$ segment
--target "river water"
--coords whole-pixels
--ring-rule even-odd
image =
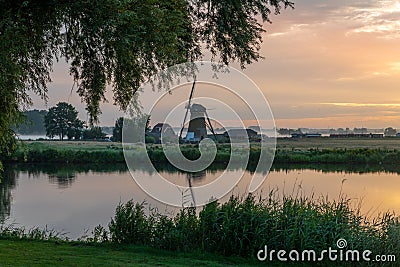
[[[11,223],[28,228],[37,227],[52,229],[58,232],[62,232],[71,238],[76,238],[90,232],[96,225],[107,226],[119,202],[125,202],[131,199],[139,202],[146,201],[151,207],[157,207],[159,211],[164,212],[175,213],[176,209],[154,200],[140,189],[131,176],[125,165],[110,164],[110,166],[84,165],[22,165],[7,165],[0,186],[0,220],[7,224]],[[280,196],[285,195],[322,197],[327,197],[332,200],[344,195],[352,199],[352,204],[356,206],[361,203],[362,212],[370,217],[377,216],[380,212],[392,211],[400,215],[400,174],[395,171],[362,169],[344,170],[339,167],[331,169],[321,167],[292,166],[288,167],[275,167],[268,175],[261,188],[257,193],[267,196],[272,189]],[[158,170],[167,179],[177,184],[186,185],[190,177],[193,186],[198,186],[206,184],[214,180],[225,171],[221,168],[215,167],[209,170],[192,175],[180,172],[169,167],[162,167]],[[239,183],[222,201],[227,200],[231,194],[245,194],[247,186],[252,176],[250,171],[245,171],[243,178]],[[156,174],[140,170],[142,175],[146,175],[150,178]],[[226,170],[228,174],[233,176],[241,170]]]

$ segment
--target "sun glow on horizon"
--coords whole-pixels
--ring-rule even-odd
[[[400,103],[348,103],[342,102],[344,103],[321,103],[319,104],[326,105],[340,106],[349,107],[399,107],[400,109]]]

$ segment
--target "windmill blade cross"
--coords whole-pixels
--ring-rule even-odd
[[[182,134],[187,117],[190,107],[191,102],[193,95],[195,87],[196,79],[196,77],[194,77],[194,79],[191,90],[189,97],[188,104],[186,108],[186,110],[182,125],[179,136],[179,140],[180,138],[181,140]]]
[[[214,137],[215,141],[217,141],[216,135],[214,131],[213,127],[211,123],[211,119],[210,121],[207,111],[205,111],[205,113],[208,123],[207,125],[211,131]]]

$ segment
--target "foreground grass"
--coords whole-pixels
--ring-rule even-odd
[[[398,266],[400,246],[400,218],[388,212],[369,220],[360,213],[360,207],[353,207],[349,199],[342,197],[333,201],[323,198],[314,199],[301,196],[286,196],[280,197],[272,191],[266,198],[256,198],[252,195],[242,198],[232,196],[228,202],[220,204],[214,200],[201,209],[191,208],[184,208],[176,214],[165,215],[143,203],[136,203],[132,201],[118,205],[114,216],[110,222],[107,229],[100,225],[94,228],[92,235],[83,237],[74,242],[64,239],[51,231],[36,229],[26,230],[10,226],[0,227],[0,266],[52,266],[56,265],[73,266],[230,266],[374,266]],[[346,239],[345,250],[360,251],[370,250],[373,255],[392,255],[396,259],[383,265],[363,261],[355,262],[330,261],[326,256],[321,262],[316,260],[323,250],[339,248],[336,241]],[[275,257],[272,261],[258,262],[255,255],[266,246],[271,250],[299,251],[312,250],[316,253],[314,259],[309,258],[298,261],[281,262]]]
[[[214,255],[206,254],[182,253],[176,253],[151,248],[143,246],[125,245],[93,245],[76,242],[69,242],[30,240],[0,240],[0,266],[217,266],[253,266],[258,264],[258,262],[239,258],[226,258]]]

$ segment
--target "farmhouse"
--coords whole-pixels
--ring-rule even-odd
[[[252,129],[231,129],[223,133],[224,137],[228,138],[232,140],[241,141],[243,141],[247,139],[250,141],[258,141],[261,139],[260,138],[257,132]]]
[[[161,135],[163,135],[165,137],[172,137],[176,136],[175,132],[174,131],[170,125],[166,123],[159,123],[155,125],[150,132],[146,133],[146,135],[151,136],[155,138],[156,143],[160,143],[161,141]]]

